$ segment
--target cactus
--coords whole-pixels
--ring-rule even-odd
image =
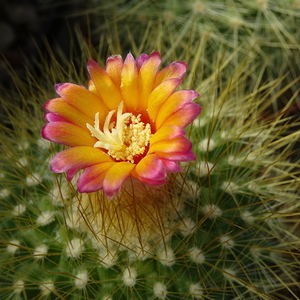
[[[264,84],[261,76],[251,78],[257,66],[253,53],[227,52],[221,48],[212,55],[209,74],[201,71],[207,63],[201,49],[197,53],[193,47],[177,56],[176,45],[170,50],[174,59],[186,57],[189,66],[187,78],[183,84],[184,88],[193,88],[201,94],[199,101],[203,107],[203,112],[187,130],[194,147],[198,161],[181,164],[184,172],[169,175],[166,185],[155,187],[132,180],[126,183],[118,196],[108,199],[102,191],[86,194],[77,193],[75,179],[69,184],[64,175],[52,174],[49,169],[49,161],[62,147],[42,139],[39,134],[43,124],[42,103],[55,96],[50,84],[67,81],[84,84],[88,75],[74,72],[71,62],[68,69],[63,69],[54,61],[50,69],[46,64],[43,69],[45,82],[30,76],[27,85],[20,84],[18,97],[23,100],[20,109],[8,101],[10,94],[3,95],[1,102],[5,112],[1,133],[1,214],[0,299],[212,299],[297,299],[297,288],[299,284],[299,194],[298,161],[291,153],[300,133],[294,130],[295,122],[289,122],[288,110],[297,95],[293,95],[282,111],[272,118],[264,119],[265,110],[290,87],[295,86],[296,80],[278,90],[283,78],[272,78]],[[83,50],[83,57],[88,57],[91,49]],[[145,44],[145,53],[149,50]]]
[[[277,91],[289,82],[297,78],[299,71],[299,37],[300,4],[299,0],[284,1],[280,0],[248,0],[244,1],[192,0],[187,1],[175,0],[161,1],[157,0],[145,1],[111,1],[108,5],[107,1],[95,0],[90,3],[90,14],[94,25],[96,36],[94,40],[98,41],[99,31],[108,32],[108,40],[113,36],[122,45],[122,49],[128,51],[141,52],[141,46],[151,41],[153,48],[159,50],[160,45],[168,45],[165,55],[166,58],[173,55],[174,50],[178,56],[197,45],[198,36],[202,36],[202,43],[198,46],[205,49],[205,55],[207,60],[203,69],[207,77],[212,71],[213,54],[217,48],[223,47],[230,53],[241,47],[240,52],[241,56],[249,51],[254,55],[261,69],[256,69],[254,78],[262,75],[266,81],[271,77],[287,76],[283,84],[277,87]],[[289,100],[280,99],[280,103],[273,102],[274,109],[282,108]],[[115,21],[119,24],[119,34],[116,38]],[[241,60],[240,55],[235,55],[236,64]],[[296,86],[291,86],[292,93],[296,92]]]

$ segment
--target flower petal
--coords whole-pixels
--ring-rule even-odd
[[[164,185],[162,184],[166,183],[166,179],[162,179],[152,180],[148,178],[146,178],[138,177],[139,180],[150,185]]]
[[[148,113],[153,123],[155,122],[155,119],[157,115],[158,111],[163,103],[164,103],[175,90],[179,85],[181,82],[181,80],[174,78],[176,79],[170,79],[165,81],[153,90],[149,97],[148,102]]]
[[[146,183],[154,185],[162,184],[165,182],[166,176],[166,172],[165,167],[163,163],[159,157],[155,154],[151,154],[146,156],[136,165],[135,171],[139,179]]]
[[[171,153],[161,152],[156,152],[156,153],[162,160],[179,161],[185,162],[190,161],[194,161],[196,160],[196,156],[191,150],[184,153],[180,152],[176,153],[176,152]]]
[[[193,122],[196,117],[198,116],[201,111],[201,107],[198,104],[194,103],[189,103],[169,116],[160,126],[165,126],[173,124],[184,128],[192,122]]]
[[[88,65],[88,71],[95,86],[100,96],[104,103],[108,108],[110,110],[116,110],[120,102],[122,102],[122,98],[120,92],[120,90],[118,89],[113,81],[104,69],[97,63],[93,60],[89,60]]]
[[[173,78],[177,78],[181,80],[182,80],[185,75],[187,67],[187,65],[185,62],[177,61],[170,64],[163,69],[157,74],[154,87],[156,87],[162,83],[164,81]]]
[[[108,155],[98,148],[87,147],[81,146],[83,147],[77,147],[66,149],[57,154],[53,159],[50,166],[52,172],[59,173],[75,169],[83,169],[92,165],[97,164],[104,162],[112,162],[113,160]]]
[[[67,171],[67,180],[70,181],[71,181],[77,172],[81,170],[77,168],[78,169],[71,169]]]
[[[169,125],[167,126],[161,127],[156,133],[152,135],[150,142],[150,145],[152,145],[156,143],[161,141],[175,138],[181,136],[185,135],[185,131],[180,127],[173,125]]]
[[[149,96],[153,89],[157,73],[161,63],[161,57],[159,53],[160,52],[153,52],[153,53],[149,55],[147,59],[143,62],[139,71],[139,102],[141,111],[145,111],[147,109],[148,101]]]
[[[138,70],[139,70],[144,63],[145,63],[149,56],[148,54],[142,53],[138,58],[137,56],[136,63]]]
[[[108,198],[112,198],[114,194],[119,192],[122,184],[130,175],[131,171],[135,168],[135,165],[127,162],[119,162],[112,165],[112,166],[107,172],[104,179],[103,184],[103,189],[108,197]]]
[[[79,110],[71,105],[61,98],[56,98],[50,100],[45,103],[43,108],[47,111],[58,115],[61,117],[63,117],[66,121],[83,128],[86,128],[86,123],[94,124],[93,123],[94,121],[95,120],[87,116]]]
[[[108,112],[106,105],[104,105],[100,98],[92,92],[81,86],[68,83],[63,84],[59,84],[55,85],[56,90],[59,95],[68,103],[76,108],[84,114],[94,120],[95,115],[98,111],[100,114],[101,126],[103,125],[105,117],[107,116]]]
[[[192,145],[190,141],[185,137],[184,136],[180,136],[175,138],[166,140],[162,140],[154,144],[151,144],[148,153],[154,153],[158,152],[173,153],[171,152],[178,153],[186,153],[191,150]]]
[[[117,87],[119,87],[121,83],[121,73],[123,66],[123,60],[121,56],[119,55],[115,55],[108,57],[108,58],[106,62],[106,71],[109,76]]]
[[[93,93],[98,96],[101,101],[101,98],[95,86],[93,81],[92,80],[91,78],[88,82],[87,86],[89,91]]]
[[[139,96],[138,77],[138,73],[135,61],[133,56],[129,53],[126,58],[123,67],[121,75],[121,84],[120,88],[126,111],[134,112],[138,113],[139,107]]]
[[[92,137],[88,131],[82,128],[67,122],[54,122],[52,123],[47,123],[42,129],[41,134],[43,138],[51,141],[71,147],[80,146],[89,146],[93,147],[93,146],[97,140],[93,137]]]
[[[182,170],[180,166],[179,166],[177,162],[172,161],[164,159],[161,159],[161,160],[163,163],[165,167],[167,172],[173,173],[178,172],[182,172]]]
[[[45,113],[44,118],[46,121],[51,122],[69,122],[64,118],[62,117],[52,113]]]
[[[176,112],[184,108],[185,106],[190,105],[192,100],[193,100],[200,95],[198,93],[192,90],[182,90],[174,93],[163,103],[158,112],[155,122],[155,126],[157,129],[161,127],[165,120],[172,116]],[[172,124],[185,128],[200,112],[198,107],[198,103],[191,106],[195,109],[194,118],[191,120],[187,120],[185,113],[185,110],[182,111],[182,115],[179,121],[179,124],[175,123]],[[192,115],[189,117],[192,118]]]
[[[80,176],[77,182],[77,187],[79,192],[82,193],[88,193],[97,191],[103,188],[103,182],[107,172],[115,163],[116,162],[105,162],[99,164],[93,165],[87,168]]]

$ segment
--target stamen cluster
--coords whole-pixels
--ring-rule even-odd
[[[131,163],[135,163],[134,157],[144,153],[150,141],[151,135],[151,125],[148,123],[141,122],[141,115],[136,116],[131,113],[122,113],[123,107],[123,102],[121,102],[118,108],[116,122],[110,122],[115,111],[110,111],[106,118],[103,128],[103,133],[99,127],[99,113],[96,113],[95,118],[94,127],[87,123],[87,128],[90,130],[91,134],[99,140],[94,145],[95,148],[99,147],[108,150],[107,154],[108,154],[117,161],[126,161]]]
[[[131,114],[130,121],[129,119],[129,124],[124,124],[122,129],[123,131],[123,144],[121,150],[111,150],[107,153],[112,157],[117,160],[127,161],[133,163],[135,156],[139,155],[144,154],[148,145],[150,141],[151,135],[151,126],[149,123],[145,123],[141,122],[141,115],[135,116]]]

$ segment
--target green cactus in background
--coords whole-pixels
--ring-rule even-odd
[[[194,0],[184,1],[180,0],[112,1],[108,3],[101,0],[95,0],[90,3],[91,9],[86,13],[90,13],[94,26],[95,40],[99,42],[99,32],[108,33],[107,38],[110,43],[114,41],[121,45],[123,51],[132,51],[138,53],[151,41],[151,48],[161,51],[160,47],[164,44],[166,48],[165,58],[172,57],[175,51],[175,57],[182,56],[181,60],[186,60],[182,53],[190,55],[196,51],[190,51],[194,47],[198,48],[197,42],[201,36],[202,42],[200,46],[205,50],[204,54],[206,59],[203,65],[203,70],[207,76],[213,72],[213,63],[215,50],[224,47],[228,53],[232,53],[241,46],[240,53],[234,56],[237,65],[244,54],[251,51],[260,66],[252,75],[254,80],[259,76],[263,76],[263,81],[267,81],[271,77],[287,76],[274,92],[278,91],[285,85],[299,76],[300,4],[298,0],[283,1],[279,0],[246,0],[241,1],[223,0]],[[288,100],[283,97],[280,101],[272,103],[275,110],[284,106]],[[116,20],[120,26],[116,36]],[[292,93],[296,92],[296,86],[291,86]]]
[[[288,89],[296,85],[296,80],[279,89],[283,78],[272,78],[265,83],[254,52],[244,53],[245,44],[231,53],[221,47],[212,53],[210,63],[205,56],[205,37],[193,38],[193,44],[177,52],[177,43],[168,50],[167,44],[146,38],[142,50],[133,48],[133,52],[149,52],[155,47],[168,54],[165,63],[185,58],[189,66],[184,88],[193,88],[201,94],[199,101],[204,110],[188,131],[198,158],[196,162],[183,164],[184,172],[171,175],[164,186],[153,187],[141,184],[130,183],[122,189],[119,196],[110,200],[101,192],[78,194],[75,181],[68,183],[64,175],[50,173],[49,161],[62,148],[40,138],[40,130],[43,124],[42,103],[54,96],[51,85],[57,82],[73,82],[85,84],[87,76],[82,71],[91,49],[83,49],[83,60],[79,73],[74,72],[71,62],[68,69],[63,69],[54,61],[43,68],[45,82],[30,76],[27,84],[19,84],[19,95],[12,96],[22,98],[22,107],[15,107],[7,94],[0,100],[6,114],[1,127],[1,171],[0,208],[1,214],[0,299],[213,299],[297,299],[297,289],[299,285],[299,180],[298,159],[290,154],[300,133],[293,128],[298,125],[288,117],[288,110],[298,95],[292,95],[285,107],[272,118],[264,118],[266,109]],[[110,44],[112,54],[123,51]],[[256,72],[262,76],[252,76]]]

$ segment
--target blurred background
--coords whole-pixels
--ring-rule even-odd
[[[41,59],[42,55],[44,60],[49,52],[50,47],[54,53],[63,51],[67,56],[70,50],[71,40],[74,40],[75,28],[81,29],[84,35],[86,28],[86,19],[82,13],[87,10],[87,5],[88,1],[79,0],[71,1],[45,0],[0,0],[0,85],[4,89],[14,87],[12,75],[7,68],[8,64],[19,78],[25,77],[28,68],[33,68]],[[55,59],[59,59],[59,55]]]
[[[4,88],[10,87],[13,79],[6,66],[10,66],[17,76],[22,77],[27,73],[26,69],[38,64],[50,55],[63,64],[62,53],[68,58],[82,47],[75,36],[79,34],[96,48],[102,43],[101,50],[105,49],[105,45],[114,45],[114,51],[123,55],[129,51],[136,55],[147,49],[161,51],[166,59],[172,58],[172,52],[176,52],[177,57],[189,46],[191,53],[196,51],[198,46],[204,47],[204,55],[200,59],[207,71],[213,67],[213,54],[223,46],[225,55],[229,55],[238,49],[240,54],[251,51],[260,65],[264,69],[263,74],[266,80],[277,77],[286,76],[285,83],[290,82],[300,75],[300,0],[165,0],[146,0],[142,1],[132,0],[68,0],[64,1],[54,0],[0,0],[0,82]],[[112,46],[103,55],[112,55]],[[200,45],[200,36],[205,43]],[[294,88],[290,93],[296,93]]]

